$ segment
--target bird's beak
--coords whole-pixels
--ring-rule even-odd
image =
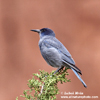
[[[29,31],[33,31],[38,33],[42,32],[38,29],[33,29]]]

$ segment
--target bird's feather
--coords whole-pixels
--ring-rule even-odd
[[[74,61],[69,52],[61,42],[57,39],[56,40],[55,34],[51,29],[47,28],[43,28],[39,30],[33,30],[31,31],[38,32],[40,36],[39,45],[40,50],[43,57],[46,61],[47,63],[53,67],[58,67],[57,71],[55,73],[59,71],[59,70],[65,66],[65,67],[69,67],[71,70],[72,68],[72,70],[82,83],[84,86],[85,87],[87,87],[85,83],[81,78],[79,74],[81,74],[82,76],[81,70],[77,67],[76,66]]]
[[[58,50],[62,55],[62,59],[64,59],[68,61],[70,63],[74,65],[75,65],[75,63],[72,57],[71,56],[71,55],[67,49],[65,47],[59,40],[54,37],[48,37],[50,36],[46,37],[45,37],[42,42],[42,44],[43,42],[45,46],[49,48],[54,48]]]
[[[55,48],[58,52],[56,52],[56,55],[58,53],[58,56],[60,52],[60,54],[62,59],[62,61],[64,64],[66,66],[70,68],[72,68],[82,75],[81,71],[77,66],[76,68],[75,63],[72,57],[71,58],[71,54],[69,52],[65,47],[59,40],[54,37],[49,36],[45,36],[39,44],[40,47],[40,49],[42,45],[43,49],[45,45],[47,48],[44,48],[46,49],[45,53],[47,50],[48,47],[48,49],[49,51],[51,47],[53,50],[52,49],[51,52],[52,55],[54,51],[53,51]],[[46,54],[44,58],[46,59],[46,57],[47,59]],[[57,59],[56,57],[54,60]],[[57,57],[57,55],[55,56]]]
[[[77,77],[82,83],[86,89],[87,86],[78,73],[72,68],[71,68],[74,73]]]
[[[46,37],[42,40],[42,44],[46,46],[48,49],[52,48],[58,50],[60,53],[62,57],[62,60],[65,65],[66,66],[70,68],[72,67],[72,68],[82,75],[81,71],[77,66],[76,68],[75,63],[71,56],[69,52],[64,46],[61,42],[54,37],[48,37],[50,36]],[[53,52],[52,50],[51,52]],[[52,38],[52,39],[51,40],[51,38]]]

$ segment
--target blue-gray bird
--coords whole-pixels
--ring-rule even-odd
[[[63,67],[67,67],[71,69],[72,69],[72,70],[78,78],[82,83],[84,86],[84,87],[88,87],[87,86],[83,80],[81,78],[79,74],[83,75],[82,74],[81,71],[77,66],[76,68],[75,63],[71,55],[67,49],[65,47],[55,36],[55,34],[51,29],[47,28],[43,28],[41,29],[34,29],[30,30],[38,33],[39,33],[40,38],[39,43],[39,47],[42,55],[46,62],[53,67],[57,67],[58,68],[55,72],[55,73],[62,69]]]

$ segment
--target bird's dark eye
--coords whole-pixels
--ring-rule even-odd
[[[45,32],[45,29],[42,29],[42,32]]]

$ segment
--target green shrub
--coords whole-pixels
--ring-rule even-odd
[[[37,73],[33,74],[33,78],[28,80],[28,84],[27,84],[29,88],[29,90],[26,90],[22,93],[25,95],[22,95],[24,96],[20,95],[25,98],[25,100],[56,100],[56,95],[59,94],[59,90],[57,86],[57,85],[59,81],[62,85],[65,81],[66,84],[66,82],[70,82],[70,79],[68,79],[67,80],[66,75],[69,75],[67,71],[68,68],[63,69],[65,70],[60,70],[60,72],[55,73],[57,74],[53,74],[54,72],[53,70],[50,74],[47,72],[39,70],[39,74]],[[15,99],[18,100],[18,97]]]

